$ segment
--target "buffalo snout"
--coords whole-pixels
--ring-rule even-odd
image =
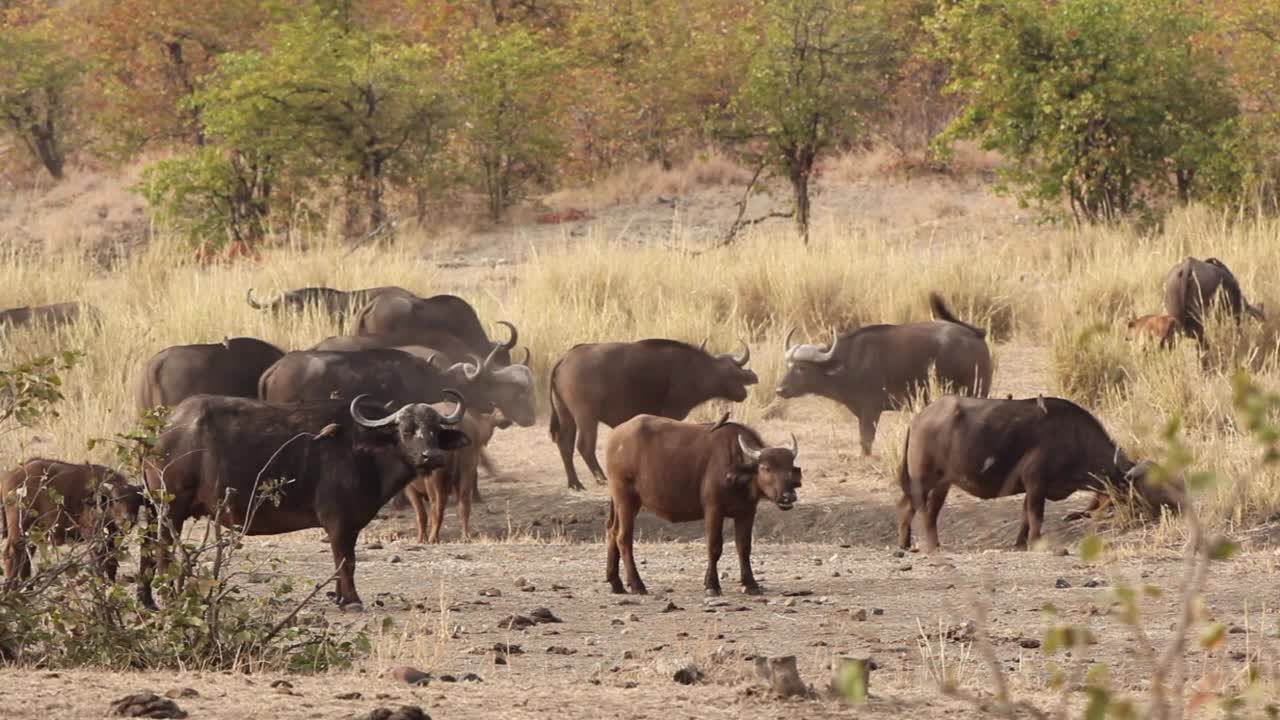
[[[798,499],[795,490],[787,490],[779,496],[775,503],[780,509],[785,511],[793,508]]]

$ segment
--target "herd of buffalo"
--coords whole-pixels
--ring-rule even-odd
[[[338,604],[358,608],[354,552],[358,534],[391,499],[404,495],[416,511],[420,541],[437,542],[447,500],[456,495],[464,536],[470,536],[470,511],[486,446],[501,427],[535,424],[535,385],[528,352],[516,363],[517,327],[502,320],[507,338],[490,338],[471,304],[451,294],[423,298],[396,286],[353,291],[303,287],[261,303],[250,289],[246,300],[256,309],[284,314],[318,310],[349,321],[350,335],[324,339],[310,349],[287,352],[248,336],[165,348],[149,359],[138,373],[138,410],[169,409],[167,421],[137,485],[104,466],[32,458],[0,478],[0,535],[7,536],[3,559],[9,585],[31,575],[27,535],[37,527],[53,542],[78,539],[101,544],[146,513],[155,514],[140,555],[138,598],[152,607],[152,579],[187,520],[203,517],[259,535],[323,527],[334,556]],[[938,295],[929,295],[934,321],[862,326],[821,345],[784,341],[785,373],[775,391],[780,398],[820,395],[846,406],[858,420],[861,450],[870,454],[881,412],[901,409],[926,391],[931,375],[953,393],[928,404],[910,423],[899,471],[898,540],[907,549],[914,514],[925,512],[925,549],[938,548],[937,519],[952,484],[979,498],[1026,494],[1018,548],[1039,538],[1046,503],[1082,490],[1095,492],[1094,511],[1111,492],[1126,492],[1154,507],[1179,505],[1181,488],[1147,480],[1147,464],[1130,460],[1090,412],[1060,397],[989,399],[993,368],[984,330],[957,318]],[[614,592],[624,592],[620,560],[631,592],[646,592],[633,558],[635,517],[642,508],[672,522],[704,521],[707,545],[706,591],[718,595],[723,521],[733,519],[743,589],[760,592],[750,566],[753,521],[761,499],[790,510],[801,486],[797,441],[771,446],[753,429],[724,417],[714,424],[683,422],[692,409],[712,399],[743,402],[757,380],[746,341],[738,353],[717,353],[672,339],[579,344],[561,356],[550,371],[550,436],[558,447],[570,489],[584,490],[574,466],[575,448],[598,483],[608,486],[606,577]],[[1220,260],[1185,258],[1165,279],[1166,314],[1131,321],[1130,332],[1153,334],[1166,346],[1179,331],[1205,344],[1204,319],[1211,308],[1262,317],[1262,308],[1248,303],[1231,271]],[[0,325],[64,323],[93,312],[75,303],[0,311]],[[595,453],[600,422],[611,426],[603,466]],[[115,558],[96,555],[102,571],[114,578]]]

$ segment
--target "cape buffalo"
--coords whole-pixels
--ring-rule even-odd
[[[355,547],[358,535],[390,498],[399,493],[414,478],[444,465],[448,451],[464,447],[469,440],[456,427],[465,412],[461,394],[445,391],[457,400],[457,408],[445,416],[426,403],[409,404],[381,419],[368,419],[359,408],[363,399],[282,407],[247,399],[204,395],[188,398],[176,407],[156,446],[156,457],[145,465],[145,478],[150,493],[166,493],[171,499],[162,506],[156,547],[144,551],[139,574],[139,600],[153,607],[151,584],[157,562],[167,563],[167,550],[188,519],[207,517],[225,526],[239,526],[248,535],[278,534],[320,526],[327,531],[337,572],[337,593],[339,605],[360,604],[354,581]]]
[[[414,293],[397,286],[385,286],[352,291],[345,291],[324,287],[308,287],[286,291],[265,302],[258,302],[255,297],[253,288],[249,288],[246,293],[246,300],[251,307],[260,310],[301,313],[309,306],[315,306],[335,319],[342,319],[374,299],[382,296],[417,297]]]
[[[775,392],[780,398],[792,398],[813,394],[835,400],[850,410],[859,421],[861,447],[864,455],[870,455],[881,412],[900,409],[918,396],[927,396],[931,367],[941,383],[966,394],[985,397],[990,390],[992,371],[991,359],[983,330],[956,318],[936,293],[930,293],[930,303],[937,320],[896,325],[885,324],[865,326],[838,338],[832,330],[832,343],[825,349],[809,344],[790,345],[792,330],[784,341],[784,353],[787,369]]]
[[[1173,346],[1174,338],[1177,327],[1176,319],[1172,315],[1158,314],[1152,314],[1135,317],[1127,322],[1127,333],[1130,338],[1140,343],[1153,342],[1158,343],[1160,348],[1168,348]]]
[[[902,494],[898,507],[898,545],[905,550],[910,545],[912,517],[920,509],[926,509],[926,550],[938,548],[937,519],[952,484],[981,499],[1025,493],[1023,517],[1015,547],[1022,550],[1039,538],[1046,500],[1059,501],[1080,490],[1107,493],[1110,488],[1131,489],[1152,507],[1177,507],[1182,493],[1175,482],[1160,486],[1147,479],[1147,463],[1135,464],[1117,447],[1099,421],[1087,411],[1066,399],[1047,397],[1017,400],[986,399],[946,396],[926,407],[910,422],[898,476]]]
[[[259,380],[263,372],[284,356],[284,351],[266,342],[252,337],[236,337],[217,343],[172,346],[160,351],[145,364],[136,389],[136,399],[139,409],[146,410],[159,406],[173,406],[192,395],[207,394],[257,398]]]
[[[484,362],[456,363],[446,369],[436,366],[433,361],[398,349],[381,348],[356,352],[296,351],[287,354],[263,373],[258,386],[258,399],[278,404],[312,402],[330,399],[346,399],[366,394],[385,402],[438,402],[446,388],[459,389],[467,395],[473,408],[481,412],[496,407],[520,426],[531,426],[536,420],[532,373],[526,365],[495,366],[495,349]]]
[[[447,503],[451,495],[456,495],[458,513],[464,538],[471,539],[470,518],[471,505],[477,494],[478,469],[482,451],[491,439],[496,429],[509,427],[511,423],[498,409],[490,413],[481,414],[468,411],[458,429],[466,434],[470,442],[466,447],[451,452],[444,466],[433,471],[429,476],[416,478],[405,489],[404,494],[415,511],[419,543],[437,543]],[[424,498],[432,504],[429,531]]]
[[[410,345],[402,338],[382,336],[335,336],[327,338],[313,346],[311,350],[350,352],[370,349],[393,348],[409,351],[413,349],[427,349],[442,362],[456,362],[463,361],[476,354],[466,343],[450,333],[436,330],[429,330],[417,334]],[[509,364],[509,352],[500,352],[494,356],[493,362],[499,365]]]
[[[727,422],[727,412],[717,424],[692,424],[650,415],[640,415],[618,426],[608,439],[606,457],[611,498],[606,534],[607,554],[606,577],[614,593],[624,593],[618,566],[620,557],[626,564],[627,583],[633,593],[644,594],[648,592],[637,572],[633,554],[634,520],[641,508],[671,522],[704,521],[708,558],[704,584],[708,595],[721,595],[717,565],[722,552],[724,519],[733,518],[742,587],[749,595],[761,592],[750,565],[753,526],[758,502],[765,498],[788,511],[797,500],[796,491],[801,485],[801,469],[795,465],[798,449],[793,435],[791,448],[765,447],[757,434],[746,426]]]
[[[517,343],[518,333],[514,325],[503,320],[498,323],[507,327],[510,335],[506,342],[495,343],[489,339],[473,307],[461,298],[451,295],[437,295],[428,298],[389,296],[375,298],[360,309],[353,320],[353,335],[386,338],[395,345],[423,345],[447,351],[438,346],[441,334],[451,335],[460,342],[466,353],[484,357],[497,347],[496,362],[504,365],[510,362],[509,352]]]
[[[53,304],[34,306],[25,306],[0,310],[0,327],[9,326],[16,327],[32,325],[49,329],[72,324],[83,316],[95,320],[99,317],[97,310],[91,306],[77,302],[65,302]]]
[[[52,544],[61,545],[74,538],[91,543],[95,563],[111,581],[115,579],[117,567],[114,545],[115,539],[136,519],[143,500],[140,488],[129,484],[124,477],[104,466],[88,464],[72,464],[54,460],[35,458],[26,461],[0,478],[0,537],[9,539],[4,554],[4,568],[9,588],[30,576],[30,559],[25,540],[33,528],[41,530]]]
[[[745,366],[750,360],[750,349],[743,340],[743,355],[724,354],[714,355],[679,341],[663,339],[648,339],[629,343],[580,344],[567,351],[553,367],[550,380],[550,436],[558,445],[570,489],[584,490],[574,467],[573,454],[575,445],[598,483],[605,484],[607,480],[596,456],[597,425],[601,422],[614,427],[642,413],[683,420],[695,406],[717,397],[740,403],[747,398],[747,387],[758,382],[756,374]]]
[[[1260,320],[1265,318],[1263,304],[1253,305],[1246,300],[1235,276],[1223,262],[1216,258],[1208,258],[1203,261],[1193,257],[1186,257],[1171,269],[1165,280],[1164,300],[1167,313],[1173,317],[1181,331],[1194,338],[1203,346],[1205,342],[1204,321],[1209,311],[1218,306],[1224,306],[1237,322],[1247,313]]]

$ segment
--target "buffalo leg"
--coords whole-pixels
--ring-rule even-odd
[[[354,580],[355,558],[355,548],[358,532],[349,530],[346,526],[328,529],[337,575],[337,600],[340,607],[351,605],[363,607],[356,590]]]
[[[577,433],[577,423],[573,417],[562,409],[558,414],[560,426],[557,438],[557,444],[568,481],[568,489],[581,491],[585,490],[578,477],[574,463],[574,457],[575,441]]]
[[[598,427],[598,422],[592,421],[583,423],[579,428],[577,443],[577,448],[599,485],[607,485],[607,478],[597,459],[596,450]]]
[[[477,484],[477,472],[475,466],[466,471],[470,476],[470,480],[458,489],[457,511],[462,528],[463,538],[467,540],[471,538],[470,520],[474,489]]]
[[[6,545],[4,553],[4,566],[6,577],[5,588],[14,589],[25,579],[30,576],[30,565],[31,561],[27,546],[23,539],[16,537],[11,537]]]
[[[1046,497],[1043,492],[1034,486],[1030,486],[1027,493],[1025,509],[1028,534],[1023,549],[1035,544],[1041,536],[1041,530],[1044,514]]]
[[[754,513],[746,515],[734,519],[735,544],[739,562],[741,584],[747,594],[752,595],[759,595],[762,591],[753,574],[750,559],[751,552],[754,520]]]
[[[876,433],[880,413],[879,411],[869,412],[858,414],[861,448],[864,456],[869,456],[872,452],[872,448]]]
[[[625,594],[625,588],[621,580],[619,570],[620,556],[617,536],[619,523],[617,506],[611,501],[608,508],[609,515],[606,522],[606,546],[607,550],[606,573],[606,581],[610,584],[612,592],[616,594]]]
[[[936,551],[940,545],[938,535],[937,520],[948,494],[950,486],[947,482],[935,486],[929,494],[926,504],[926,552]]]
[[[1098,513],[1106,508],[1110,503],[1110,495],[1100,492],[1095,492],[1087,508],[1082,511],[1076,511],[1066,514],[1063,519],[1066,522],[1072,522],[1087,518],[1096,519]]]
[[[632,501],[625,505],[615,504],[616,522],[615,530],[617,547],[626,570],[627,583],[633,594],[647,595],[647,590],[637,571],[633,552],[635,516],[638,510],[638,502]]]
[[[898,537],[898,547],[904,551],[910,548],[912,534],[911,525],[916,510],[915,505],[910,493],[905,491],[897,504],[898,519],[897,523]]]
[[[723,516],[714,509],[708,509],[704,520],[707,546],[708,562],[704,580],[706,595],[711,596],[721,596],[721,587],[718,574],[718,563],[722,554],[723,544]]]
[[[139,569],[137,583],[137,598],[145,608],[156,609],[153,594],[153,584],[156,573],[166,575],[172,559],[171,553],[174,543],[180,539],[186,514],[175,509],[173,504],[169,504],[165,513],[157,513],[154,541],[149,534],[144,533],[140,551]]]
[[[438,543],[449,494],[447,488],[442,488],[446,480],[442,476],[445,470],[436,470],[427,481],[427,487],[431,508],[430,517],[431,521],[428,542],[432,544]]]
[[[427,512],[423,495],[412,482],[403,492],[408,499],[414,510],[418,532],[417,543],[422,544],[427,542],[428,521]]]

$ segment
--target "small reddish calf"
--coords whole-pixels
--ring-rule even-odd
[[[1161,348],[1169,348],[1173,346],[1177,324],[1173,316],[1165,314],[1151,314],[1132,318],[1127,324],[1127,333],[1130,339],[1145,343],[1153,341],[1157,342]]]
[[[445,465],[426,476],[416,478],[405,487],[404,494],[414,509],[417,522],[419,543],[438,543],[445,507],[451,494],[456,494],[458,513],[462,526],[464,538],[471,539],[470,514],[472,502],[478,498],[478,467],[483,461],[483,451],[497,429],[506,429],[512,422],[498,409],[488,414],[480,414],[467,411],[460,428],[471,442],[466,447],[450,452]],[[425,502],[432,504],[429,533]]]
[[[0,478],[0,536],[8,535],[3,562],[9,588],[31,575],[30,560],[26,547],[26,537],[34,527],[42,530],[51,544],[62,545],[78,537],[81,541],[94,543],[94,561],[110,580],[115,580],[117,563],[109,545],[136,518],[143,502],[141,489],[128,483],[123,476],[103,466],[87,464],[76,465],[53,460],[36,458],[26,461]]]
[[[757,433],[745,426],[727,422],[727,414],[716,424],[693,424],[642,414],[618,426],[610,435],[606,452],[606,469],[611,497],[607,529],[607,579],[614,593],[625,593],[619,574],[619,560],[625,561],[628,585],[633,593],[646,594],[647,590],[637,572],[633,554],[635,515],[643,508],[670,522],[705,522],[708,562],[704,582],[708,596],[721,595],[717,565],[722,552],[724,519],[733,518],[742,587],[749,595],[761,592],[750,565],[753,526],[758,503],[765,498],[787,511],[796,503],[802,472],[795,464],[798,449],[793,435],[791,448],[765,447]]]

